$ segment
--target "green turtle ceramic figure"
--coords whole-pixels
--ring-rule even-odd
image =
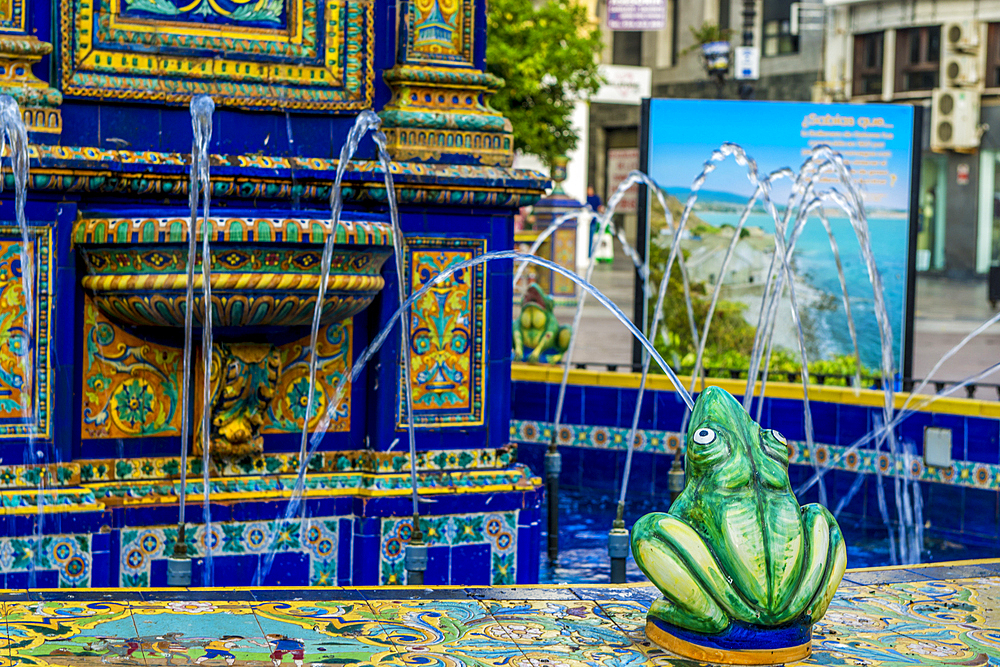
[[[639,567],[664,595],[652,604],[647,619],[646,635],[654,642],[675,653],[698,660],[729,664],[773,664],[797,661],[810,655],[811,626],[824,615],[846,568],[846,549],[839,526],[826,508],[816,504],[799,507],[788,478],[788,451],[783,437],[775,431],[761,428],[729,393],[715,386],[702,391],[693,409],[687,439],[685,488],[666,513],[649,513],[634,524],[631,550]]]

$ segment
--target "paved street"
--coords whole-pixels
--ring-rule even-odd
[[[995,314],[987,299],[986,281],[968,282],[920,276],[917,281],[913,372],[915,377],[924,378],[942,356],[981,324]],[[573,361],[582,362],[630,364],[631,360],[631,336],[623,325],[608,311],[592,299],[587,299]],[[956,381],[969,377],[1000,360],[1000,322],[978,336],[950,360],[931,378],[944,381]],[[628,315],[632,316],[633,282],[632,273],[627,265],[616,261],[613,266],[600,265],[595,269],[593,283]],[[571,324],[575,308],[562,306],[555,309],[561,324]],[[982,387],[977,390],[976,397],[989,400],[998,400],[996,389]],[[1000,383],[1000,372],[985,378],[983,382]],[[927,391],[932,393],[935,386],[929,385]]]

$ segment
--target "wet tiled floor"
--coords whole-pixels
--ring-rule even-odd
[[[373,664],[453,667],[556,667],[696,664],[665,653],[648,642],[644,636],[645,613],[658,591],[646,584],[620,586],[378,588],[278,589],[41,590],[0,592],[5,623],[0,629],[6,639],[0,663],[44,666],[175,665],[290,667]],[[849,571],[826,617],[814,628],[813,657],[803,664],[838,665],[1000,665],[1000,559],[943,566]]]

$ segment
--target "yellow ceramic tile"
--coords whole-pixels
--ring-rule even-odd
[[[541,646],[546,650],[560,653],[577,651],[580,647],[631,647],[631,640],[622,636],[616,623],[606,615],[598,603],[590,600],[481,600],[484,606],[505,634],[527,654]]]
[[[363,599],[336,601],[303,601],[254,603],[253,608],[262,632],[272,651],[289,651],[284,660],[314,664],[338,660],[377,663],[383,662],[394,654],[395,650],[377,615]]]
[[[46,602],[6,602],[4,606],[7,632],[7,645],[13,661],[20,663],[37,663],[70,667],[87,662],[90,657],[97,659],[106,656],[132,660],[132,664],[143,664],[144,660],[140,648],[127,646],[123,641],[116,641],[110,637],[133,638],[135,634],[128,603],[113,601],[92,602],[50,601]]]

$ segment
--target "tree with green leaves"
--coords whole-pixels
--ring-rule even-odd
[[[585,99],[597,92],[602,82],[598,72],[599,55],[603,47],[599,27],[590,20],[585,7],[570,0],[545,0],[536,6],[531,0],[489,0],[488,17],[487,70],[505,80],[505,86],[492,97],[491,105],[510,119],[513,126],[515,149],[538,156],[551,166],[554,159],[574,149],[579,141],[571,126],[571,116],[576,99]]]

